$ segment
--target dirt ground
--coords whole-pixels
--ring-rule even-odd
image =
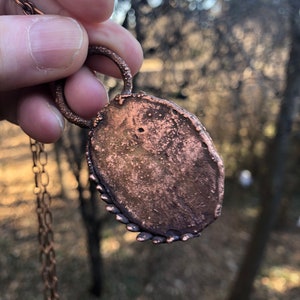
[[[222,217],[204,231],[201,237],[184,243],[180,242],[169,245],[154,246],[150,243],[139,243],[135,241],[135,234],[127,232],[123,226],[116,223],[111,216],[103,230],[102,253],[104,261],[104,289],[102,299],[139,300],[193,299],[225,300],[246,246],[257,211],[256,206],[257,200],[242,190],[233,201],[227,193]],[[0,126],[1,139],[0,160],[0,300],[43,299],[41,294],[42,284],[40,279],[39,250],[37,239],[37,225],[33,192],[33,180],[31,155],[28,144],[28,137],[15,126],[2,122]],[[59,196],[60,187],[54,155],[52,150],[53,146],[48,145],[49,163],[48,168],[51,178],[49,189],[53,197],[53,209],[56,253],[59,282],[59,291],[62,299],[96,299],[88,293],[90,278],[85,242],[85,232],[83,228],[76,198],[76,183],[67,169],[62,179],[68,183],[67,198],[62,200]],[[284,230],[273,232],[261,271],[255,282],[255,289],[252,300],[293,300],[300,299],[300,229],[296,225],[299,206],[294,211],[289,226]]]

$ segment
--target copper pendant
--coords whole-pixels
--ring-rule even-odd
[[[70,121],[82,127],[90,127],[87,149],[87,160],[90,172],[90,178],[95,182],[103,200],[107,203],[107,210],[116,215],[116,219],[125,224],[129,231],[140,232],[137,236],[138,241],[150,240],[154,243],[172,242],[178,240],[184,241],[200,235],[200,232],[217,218],[221,212],[224,189],[224,172],[223,163],[215,148],[211,139],[205,128],[196,117],[173,102],[148,95],[142,92],[135,94],[131,92],[132,86],[130,71],[124,61],[117,55],[107,48],[91,45],[89,55],[100,54],[110,57],[119,67],[122,73],[124,82],[124,88],[121,94],[117,96],[99,112],[95,120],[91,121],[84,120],[75,114],[67,107],[63,91],[64,83],[58,81],[56,92],[57,103],[64,116]]]

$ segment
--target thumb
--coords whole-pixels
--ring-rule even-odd
[[[0,16],[0,90],[4,91],[18,88],[31,86],[55,80],[64,77],[66,77],[75,72],[80,68],[86,59],[88,43],[87,33],[79,23],[73,19],[59,16],[42,15],[40,16]]]

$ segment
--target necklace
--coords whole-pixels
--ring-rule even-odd
[[[124,85],[122,92],[107,104],[93,120],[86,120],[77,115],[68,107],[64,93],[64,79],[56,82],[56,103],[59,110],[67,120],[81,127],[90,128],[86,154],[91,180],[95,182],[97,189],[101,195],[101,199],[106,202],[106,210],[116,216],[116,220],[125,224],[129,231],[138,232],[137,241],[152,240],[153,244],[169,243],[179,240],[184,241],[199,236],[202,230],[220,216],[224,191],[224,169],[222,160],[218,154],[208,133],[197,117],[170,101],[142,93],[132,93],[132,76],[129,68],[123,59],[111,50],[104,47],[91,45],[87,55],[105,55],[117,64],[121,72]],[[41,248],[42,275],[44,283],[44,299],[58,299],[55,254],[53,243],[52,218],[50,208],[51,198],[47,188],[49,178],[45,168],[48,159],[43,144],[31,140],[30,144],[33,157],[33,169],[35,176],[35,192],[37,199],[37,210],[39,225],[39,240]],[[15,0],[26,15],[43,13],[30,2],[23,0]]]

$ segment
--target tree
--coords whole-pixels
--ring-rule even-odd
[[[102,258],[100,250],[101,240],[101,227],[104,220],[100,217],[99,208],[99,200],[97,196],[98,194],[94,185],[87,183],[86,179],[82,179],[82,173],[87,173],[85,157],[87,138],[87,132],[84,130],[75,126],[70,126],[67,132],[61,140],[55,144],[56,150],[56,154],[59,166],[60,155],[64,154],[68,161],[71,170],[77,182],[77,187],[79,206],[83,224],[86,230],[86,240],[91,276],[91,282],[90,292],[94,295],[100,297],[102,292],[103,280],[103,273]],[[64,190],[62,185],[62,187],[62,193]]]
[[[291,33],[291,46],[289,60],[286,73],[286,86],[277,120],[276,130],[276,134],[265,154],[265,159],[267,162],[267,169],[263,170],[261,177],[261,211],[259,215],[243,261],[230,295],[228,299],[232,300],[243,299],[249,299],[252,289],[254,280],[261,264],[270,234],[275,224],[283,194],[285,169],[289,144],[289,138],[292,128],[294,114],[296,106],[296,102],[300,96],[300,22],[298,13],[300,9],[300,2],[297,0],[289,0],[291,14],[290,19]]]

